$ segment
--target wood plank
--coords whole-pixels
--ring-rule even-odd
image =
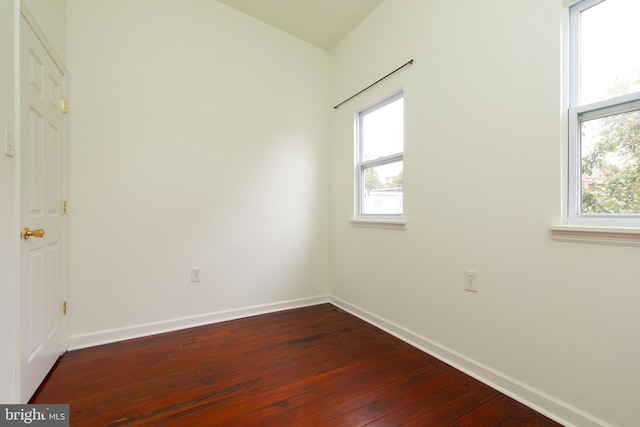
[[[425,413],[403,425],[415,427],[430,425],[444,425],[490,400],[499,394],[497,391],[481,383],[477,383],[468,390],[449,400],[447,403]]]
[[[375,426],[400,425],[411,421],[425,413],[445,406],[458,397],[468,392],[479,383],[461,372],[452,369],[447,373],[450,379],[446,381],[442,381],[434,385],[424,384],[424,389],[403,397],[402,401],[366,425]]]
[[[540,426],[545,427],[557,426],[558,424],[541,414],[527,407],[522,407],[521,410],[498,425],[500,427]]]
[[[449,423],[448,427],[474,427],[478,425],[499,425],[507,419],[514,415],[522,409],[522,405],[513,399],[505,395],[501,394],[500,395]]]
[[[557,426],[558,424],[394,337],[329,304],[263,315],[73,351],[63,356],[33,398],[32,403],[70,403],[72,425],[151,425],[155,426],[224,425],[294,425],[298,426],[321,425],[446,425],[455,426],[526,425]]]

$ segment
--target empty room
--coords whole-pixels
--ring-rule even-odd
[[[1,0],[0,5],[0,297],[0,405],[70,404],[71,425],[518,425],[637,426],[640,422],[639,392],[640,312],[640,106],[639,1],[627,0]],[[133,393],[136,372],[147,387]],[[56,395],[79,401],[53,401]]]

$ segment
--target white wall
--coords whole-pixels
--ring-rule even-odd
[[[15,386],[17,309],[16,305],[17,277],[17,267],[16,238],[19,228],[16,216],[15,191],[16,181],[15,177],[17,157],[12,158],[4,156],[5,138],[5,128],[15,133],[15,109],[14,100],[15,62],[14,58],[16,5],[14,1],[0,1],[0,221],[2,225],[0,230],[0,340],[2,347],[0,354],[0,403],[13,403],[16,398],[16,390]]]
[[[67,9],[69,68],[71,72],[70,321],[71,347],[184,325],[213,319],[220,313],[237,313],[251,307],[270,307],[290,300],[294,305],[317,301],[316,296],[326,297],[328,286],[329,183],[326,177],[329,157],[329,54],[214,1],[125,0],[105,1],[69,0]],[[190,283],[190,267],[202,266],[202,283]]]
[[[640,288],[638,284],[638,248],[560,243],[551,239],[548,226],[561,222],[561,18],[563,11],[559,0],[512,1],[387,0],[332,52],[332,104],[339,102],[413,57],[415,64],[332,114],[332,239],[331,243],[332,293],[341,303],[450,359],[463,368],[569,422],[586,425],[608,422],[617,425],[635,425],[640,417],[637,388],[640,372],[637,363]],[[353,212],[353,124],[355,111],[404,87],[406,120],[405,191],[406,232],[354,227],[349,222]],[[463,292],[463,272],[466,268],[478,271],[480,293]]]

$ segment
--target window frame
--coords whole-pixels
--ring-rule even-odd
[[[364,199],[365,170],[376,167],[398,162],[402,162],[403,172],[404,177],[404,134],[403,137],[403,151],[371,160],[362,161],[363,147],[363,118],[368,114],[378,110],[400,99],[404,99],[404,91],[401,90],[383,99],[364,109],[357,112],[356,119],[356,150],[355,157],[356,161],[355,169],[356,173],[355,206],[355,211],[354,222],[383,222],[403,224],[405,219],[404,198],[404,184],[403,187],[403,205],[401,214],[367,214],[363,213]],[[405,122],[403,113],[403,129]]]
[[[606,1],[607,0],[581,0],[571,2],[568,8],[568,86],[569,90],[567,103],[568,121],[568,190],[566,223],[570,225],[604,227],[619,227],[640,228],[640,214],[598,214],[581,212],[582,196],[582,159],[581,126],[583,122],[598,119],[612,115],[626,113],[640,109],[640,91],[580,106],[580,14],[585,11]]]

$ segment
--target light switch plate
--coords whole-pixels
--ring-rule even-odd
[[[4,131],[5,137],[5,145],[4,154],[9,157],[14,157],[15,155],[15,137],[13,133],[9,129],[5,128],[5,133]]]

